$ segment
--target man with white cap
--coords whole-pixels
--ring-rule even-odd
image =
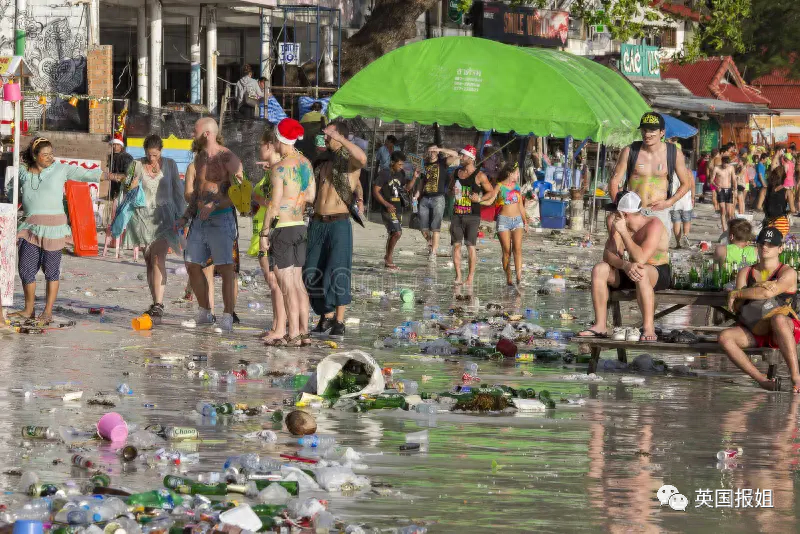
[[[627,333],[615,332],[615,339],[625,339],[632,341],[652,342],[657,340],[654,324],[655,301],[653,292],[669,288],[671,279],[669,260],[669,234],[667,229],[657,217],[648,217],[642,213],[642,201],[638,194],[630,191],[623,194],[617,202],[616,211],[611,218],[611,230],[603,254],[603,261],[595,265],[592,272],[592,296],[596,322],[588,329],[579,333],[577,337],[596,338],[607,338],[607,307],[610,289],[636,289],[643,323],[642,333],[636,328],[627,329]]]
[[[477,152],[475,146],[467,145],[460,151],[461,161],[461,166],[452,176],[449,191],[455,196],[454,209],[450,227],[451,243],[453,250],[453,260],[456,276],[454,284],[458,285],[462,284],[461,251],[462,242],[466,243],[468,250],[468,275],[464,283],[468,286],[472,284],[474,276],[477,257],[476,246],[480,222],[481,206],[480,201],[473,201],[472,194],[481,195],[494,189],[485,174],[476,167],[475,163]]]
[[[125,146],[121,136],[115,135],[110,142],[112,151],[109,155],[107,168],[112,180],[110,183],[110,191],[109,198],[113,200],[118,196],[122,186],[122,182],[127,176],[128,167],[133,163],[133,157],[125,151]]]
[[[307,201],[313,203],[316,191],[313,169],[309,161],[295,147],[296,142],[303,138],[304,128],[298,121],[287,117],[277,125],[278,152],[281,158],[271,170],[272,193],[260,235],[260,250],[269,250],[270,266],[276,277],[287,308],[288,334],[286,339],[265,339],[269,345],[299,346],[310,343],[308,324],[309,302],[302,276],[307,250],[306,226],[303,218]],[[272,223],[277,216],[278,221],[273,230]]]

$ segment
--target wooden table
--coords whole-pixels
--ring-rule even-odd
[[[654,321],[667,316],[687,306],[706,306],[720,314],[726,322],[735,323],[736,317],[727,308],[727,291],[699,291],[677,290],[664,290],[655,292],[655,306],[666,304],[670,306],[654,314]],[[636,301],[636,290],[631,288],[626,290],[614,290],[610,292],[608,305],[611,310],[613,327],[622,326],[621,302]],[[617,348],[618,357],[620,361],[627,362],[627,355],[625,346]],[[706,326],[714,326],[713,313],[707,314]],[[658,343],[647,343],[646,346],[655,345]],[[664,345],[675,345],[668,343]]]

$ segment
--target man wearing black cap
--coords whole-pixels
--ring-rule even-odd
[[[617,199],[619,192],[630,190],[636,192],[642,200],[643,207],[663,222],[668,231],[671,227],[670,208],[691,190],[693,181],[692,174],[688,169],[682,152],[673,144],[664,142],[665,128],[664,118],[659,113],[647,112],[642,117],[639,125],[643,141],[638,141],[623,149],[618,159],[614,174],[609,183],[609,191],[611,198]]]
[[[724,330],[719,337],[719,342],[732,362],[757,382],[762,388],[770,391],[780,389],[776,379],[769,379],[758,370],[742,349],[756,347],[769,347],[779,349],[787,364],[793,384],[793,393],[800,393],[800,374],[797,357],[797,345],[800,340],[800,322],[792,309],[792,302],[797,290],[797,275],[795,270],[779,261],[779,256],[783,248],[783,235],[776,227],[765,227],[757,237],[759,262],[738,272],[735,289],[728,294],[728,307],[740,314],[740,321],[744,321],[750,310],[742,310],[745,305],[766,301],[758,313],[763,313],[763,319],[751,327],[759,336],[743,324]]]

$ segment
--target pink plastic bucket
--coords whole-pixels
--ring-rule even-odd
[[[103,415],[97,423],[97,431],[101,438],[114,442],[120,442],[126,440],[128,433],[128,428],[126,423],[121,415],[115,412],[110,412]]]
[[[7,83],[3,85],[3,97],[5,101],[13,102],[22,101],[21,91],[20,83]]]

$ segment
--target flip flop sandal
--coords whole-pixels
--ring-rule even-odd
[[[578,333],[575,337],[583,339],[604,339],[608,338],[608,333],[599,333],[592,329],[588,329]],[[587,331],[590,335],[580,335]]]
[[[312,338],[310,334],[306,334],[301,336],[301,342],[302,346],[308,346],[312,344]]]
[[[393,264],[385,264],[385,269],[391,271],[397,271],[400,269],[397,265]]]
[[[291,338],[286,339],[285,342],[284,346],[287,347],[299,347],[303,346],[303,339],[302,341],[303,336],[302,335],[298,335],[297,337]]]
[[[275,338],[267,340],[264,341],[264,344],[269,347],[281,347],[286,346],[286,338],[284,337],[282,338]]]

